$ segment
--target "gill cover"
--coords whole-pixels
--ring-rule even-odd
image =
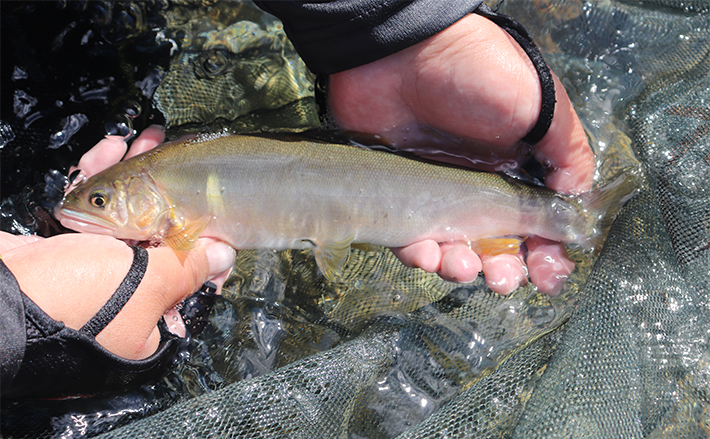
[[[136,172],[135,168],[128,166],[124,162],[93,176],[77,186],[67,194],[55,211],[55,216],[67,227],[79,231],[107,234],[123,239],[148,240],[165,232],[170,226],[169,220],[171,204],[163,195],[154,181],[147,171]]]
[[[116,182],[116,189],[124,192],[125,198],[126,226],[131,227],[141,235],[142,239],[149,239],[164,232],[169,225],[170,204],[157,187],[154,181],[146,172],[141,175],[129,177],[124,183]]]

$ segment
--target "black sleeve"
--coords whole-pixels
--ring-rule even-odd
[[[4,390],[11,384],[19,369],[24,356],[26,342],[25,315],[22,294],[18,284],[11,272],[0,258],[0,322],[2,322],[2,329],[0,333],[0,389]]]
[[[41,308],[22,292],[14,276],[0,258],[0,312],[1,324],[0,337],[1,397],[5,399],[51,398],[90,395],[121,391],[159,379],[172,364],[182,343],[177,337],[167,331],[164,324],[159,324],[161,339],[158,349],[153,355],[141,360],[128,360],[108,351],[93,338],[124,305],[115,306],[117,295],[127,301],[142,277],[147,265],[147,251],[140,249],[134,251],[134,261],[128,274],[120,286],[129,285],[131,293],[124,298],[121,286],[101,310],[81,330],[74,330],[51,318]],[[102,312],[107,306],[113,310]]]
[[[366,64],[392,54],[423,40],[445,29],[481,5],[482,0],[387,0],[284,1],[257,0],[256,4],[264,10],[276,16],[283,22],[286,33],[309,68],[316,74],[331,74]]]

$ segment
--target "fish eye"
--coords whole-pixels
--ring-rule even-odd
[[[103,209],[108,202],[108,194],[102,190],[98,190],[91,193],[89,197],[89,200],[92,206]]]

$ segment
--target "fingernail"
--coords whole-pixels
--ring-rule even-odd
[[[165,128],[163,125],[157,124],[152,124],[147,127],[148,128],[158,130],[164,132],[165,132]]]
[[[206,250],[206,255],[208,260],[210,277],[216,276],[232,268],[235,262],[236,254],[235,250],[226,244],[221,242],[217,242],[209,245]]]

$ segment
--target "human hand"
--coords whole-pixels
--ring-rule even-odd
[[[395,146],[423,154],[441,149],[451,153],[445,160],[460,162],[461,155],[471,162],[510,165],[521,152],[520,141],[536,123],[540,111],[541,86],[533,64],[523,50],[506,32],[484,17],[471,13],[437,35],[378,61],[330,76],[328,93],[330,109],[338,124],[346,129],[379,134],[392,141]],[[527,258],[521,252],[516,255],[480,256],[463,243],[440,243],[425,241],[393,250],[405,264],[438,273],[442,278],[462,282],[473,281],[482,269],[492,290],[505,295],[527,281],[527,274],[542,293],[557,294],[575,265],[568,258],[562,244],[534,237],[526,240]],[[533,153],[540,162],[549,166],[545,182],[548,187],[566,193],[578,193],[591,189],[594,166],[594,158],[583,129],[558,78],[554,76],[557,101],[553,121],[545,137],[535,145]]]
[[[64,322],[67,327],[78,330],[95,315],[116,290],[128,272],[133,260],[133,250],[123,242],[112,237],[85,233],[60,235],[48,238],[16,236],[0,232],[0,251],[3,261],[14,274],[23,292],[53,319]],[[234,263],[235,251],[225,244],[212,239],[201,238],[193,250],[179,255],[168,247],[148,248],[149,262],[145,275],[132,297],[117,315],[96,337],[97,342],[110,351],[122,357],[135,360],[148,357],[157,350],[160,339],[157,323],[164,313],[195,291],[208,279],[221,286]],[[120,160],[128,148],[122,138],[112,137],[101,141],[80,160],[83,175],[87,177]],[[130,156],[163,142],[162,130],[154,127],[146,129],[131,147]]]

